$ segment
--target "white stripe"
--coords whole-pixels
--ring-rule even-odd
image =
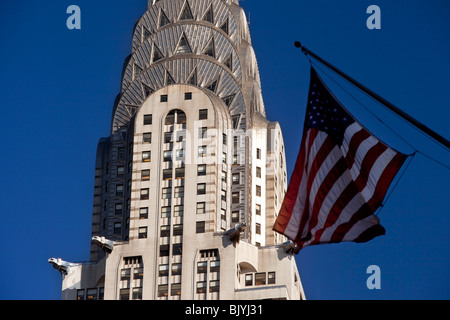
[[[369,136],[368,138],[361,142],[361,144],[359,145],[355,154],[354,161],[353,165],[350,171],[350,173],[353,179],[356,180],[361,170],[361,166],[364,159],[364,158],[369,150],[379,142],[377,139],[372,136]]]
[[[347,127],[344,133],[344,137],[341,149],[342,148],[343,155],[345,158],[347,154],[349,149],[349,145],[352,138],[354,134],[358,132],[363,129],[359,123],[355,122],[354,123]]]
[[[309,174],[313,161],[314,163],[314,159],[316,156],[321,147],[328,136],[325,132],[319,131],[314,140],[309,153],[308,156],[308,166],[307,171]]]
[[[389,164],[396,154],[397,153],[388,147],[377,159],[373,165],[370,172],[367,183],[365,187],[361,193],[365,200],[368,201],[371,199],[375,191],[378,181],[385,169]]]
[[[377,224],[379,224],[379,219],[375,215],[371,215],[363,219],[358,221],[346,234],[343,238],[342,241],[352,241],[359,237],[362,233],[371,227]]]

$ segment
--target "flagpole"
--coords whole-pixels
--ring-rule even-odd
[[[294,42],[295,47],[300,48],[305,55],[309,55],[311,56],[341,76],[360,89],[366,93],[370,96],[384,105],[389,109],[409,122],[420,130],[428,135],[443,145],[448,149],[450,148],[450,143],[448,140],[429,128],[388,101],[363,85],[349,76],[305,47],[304,45],[303,47],[299,41]]]

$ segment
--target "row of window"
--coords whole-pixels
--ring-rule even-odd
[[[165,125],[182,124],[186,123],[186,117],[184,112],[173,110],[168,113],[165,119]],[[199,109],[198,120],[204,120],[208,119],[208,109]],[[148,125],[152,125],[152,114],[145,114],[143,117],[143,124],[144,126]],[[160,102],[168,102],[168,95],[160,95]],[[192,93],[188,91],[185,95],[185,100],[192,100]],[[151,137],[151,133],[150,136]]]
[[[79,300],[103,300],[104,298],[104,287],[99,287],[99,288],[79,289],[77,291],[77,295],[76,299]]]
[[[275,284],[276,280],[275,272],[260,272],[258,273],[249,273],[245,274],[245,286],[262,285],[271,284]]]

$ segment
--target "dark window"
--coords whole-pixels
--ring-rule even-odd
[[[129,300],[130,290],[131,289],[125,288],[124,289],[120,289],[120,300]]]
[[[206,184],[204,183],[198,183],[197,186],[197,195],[202,195],[206,194]]]
[[[174,296],[181,295],[181,283],[175,283],[171,284],[171,295]]]
[[[191,100],[192,98],[192,92],[186,92],[185,95],[184,99],[187,100]]]
[[[182,245],[181,243],[179,244],[173,244],[172,249],[172,255],[181,255],[182,253]]]
[[[144,115],[143,121],[143,125],[151,125],[152,123],[152,114],[146,114],[148,115]]]
[[[148,217],[148,207],[144,207],[139,209],[139,218],[142,219],[147,219]]]
[[[200,109],[199,112],[199,120],[207,119],[208,117],[208,110],[206,109]]]
[[[275,276],[275,272],[268,272],[268,284],[274,284],[276,283],[275,278],[276,278]]]
[[[167,102],[168,100],[168,95],[161,95],[160,98],[160,102]]]
[[[265,285],[266,283],[266,273],[264,272],[262,273],[255,273],[255,285]]]
[[[196,222],[196,233],[205,233],[205,222],[203,221],[199,221],[201,222]]]
[[[167,256],[169,256],[169,245],[160,245],[160,257]]]
[[[203,273],[207,273],[207,261],[201,261],[197,263],[197,273],[199,274]]]
[[[149,198],[149,188],[144,188],[140,190],[140,200],[148,200]]]
[[[164,285],[158,285],[158,297],[164,297],[168,295],[168,285],[166,284]]]
[[[160,236],[163,237],[168,237],[170,234],[170,226],[168,225],[163,225],[162,227],[161,225],[160,232]]]
[[[139,227],[138,234],[138,238],[141,239],[147,238],[147,227]]]
[[[206,164],[200,164],[202,165],[198,165],[197,172],[197,174],[198,176],[202,176],[206,175]]]
[[[183,225],[181,224],[177,224],[173,226],[173,235],[176,236],[182,236],[183,234]]]
[[[143,133],[143,143],[151,143],[151,141],[152,133],[150,132],[146,132],[148,133]]]
[[[204,214],[205,212],[205,202],[198,202],[196,208],[196,213],[199,214]]]

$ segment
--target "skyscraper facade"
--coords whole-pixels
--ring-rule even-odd
[[[75,263],[53,258],[48,261],[63,274],[62,299],[305,299],[295,260],[284,238],[271,230],[287,187],[284,145],[280,125],[266,119],[257,62],[252,46],[246,17],[237,0],[149,0],[148,9],[135,25],[132,43],[132,52],[125,60],[120,91],[114,104],[110,136],[99,140],[96,159],[90,262]]]

